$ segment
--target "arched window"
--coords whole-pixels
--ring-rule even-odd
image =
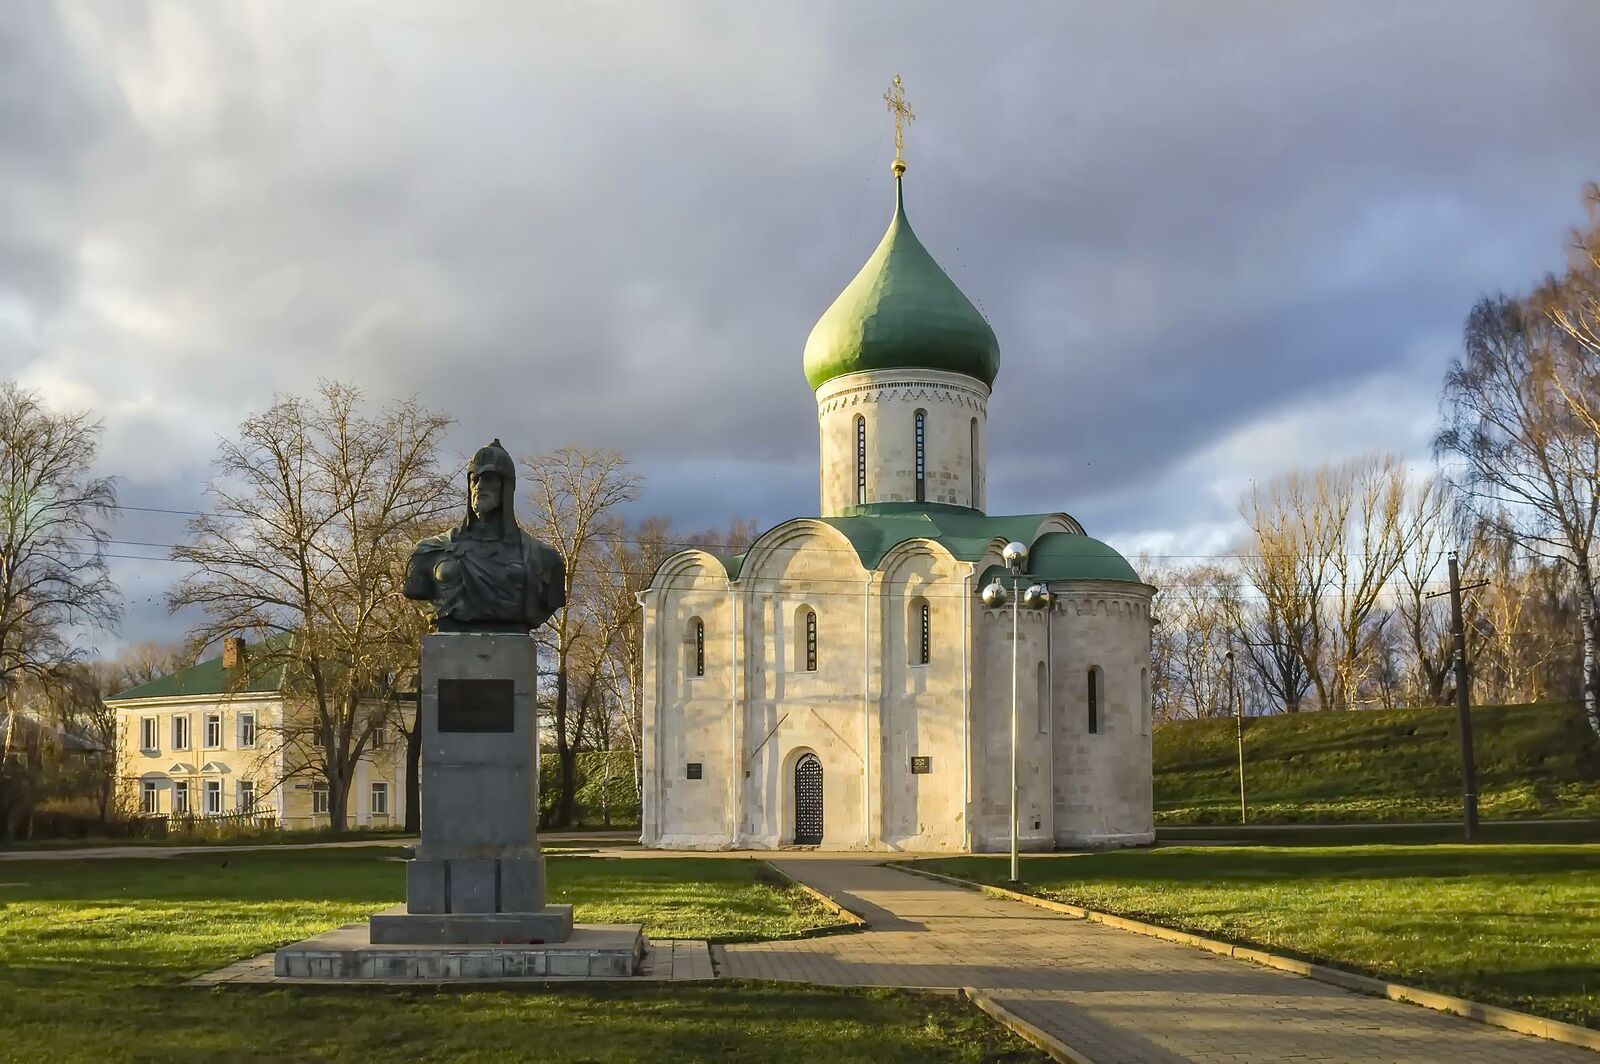
[[[926,502],[926,411],[918,409],[915,413],[914,445],[915,449],[915,502]]]
[[[928,665],[931,661],[931,609],[926,599],[914,598],[908,605],[906,616],[907,662],[913,666]]]
[[[975,509],[979,507],[979,470],[978,437],[978,418],[972,418],[970,424],[969,458],[970,474],[970,492],[969,505]]]
[[[705,673],[705,649],[704,626],[701,618],[695,617],[690,620],[684,637],[684,666],[686,675],[692,678],[704,677]]]
[[[865,505],[867,488],[867,464],[866,446],[867,436],[864,416],[858,414],[855,420],[856,438],[855,442],[856,462],[856,505]]]
[[[814,610],[807,609],[804,613],[805,647],[805,671],[812,672],[817,671],[817,617]]]
[[[1088,733],[1097,735],[1101,729],[1100,702],[1101,694],[1100,671],[1098,667],[1090,667],[1087,674],[1087,707]]]
[[[1051,729],[1050,694],[1048,684],[1048,670],[1045,662],[1041,661],[1037,664],[1036,675],[1037,721],[1037,731],[1041,734],[1047,734]]]

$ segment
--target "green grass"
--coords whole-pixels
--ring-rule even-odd
[[[404,872],[390,848],[342,850],[220,852],[178,858],[3,862],[0,877],[0,1061],[203,1061],[220,1059],[457,1062],[544,1060],[627,1061],[644,1059],[930,1061],[1038,1060],[1042,1058],[980,1015],[949,1000],[903,993],[742,984],[479,991],[404,989],[197,990],[179,985],[186,978],[367,915],[400,899]],[[553,857],[548,862],[552,896],[578,905],[580,920],[642,922],[653,936],[762,937],[788,934],[835,918],[806,895],[769,885],[757,862],[709,859],[607,860]]]
[[[1421,846],[1163,847],[1152,850],[1028,859],[1021,868],[1029,890],[1044,896],[1203,935],[1287,953],[1392,980],[1587,1025],[1600,1027],[1600,845],[1480,845]],[[967,857],[917,862],[919,868],[1002,885],[1010,872],[1005,858]]]
[[[1451,822],[1407,824],[1374,823],[1308,828],[1285,825],[1268,825],[1243,828],[1236,825],[1164,825],[1157,830],[1157,845],[1178,845],[1206,841],[1242,845],[1274,846],[1425,845],[1463,842],[1463,829],[1459,821]],[[1479,824],[1477,842],[1521,844],[1554,843],[1600,843],[1600,820],[1576,821],[1524,821]]]
[[[1460,816],[1459,745],[1455,709],[1422,709],[1295,714],[1251,719],[1245,723],[1246,784],[1251,822],[1262,823],[1448,820]],[[1580,708],[1566,703],[1474,708],[1473,725],[1481,815],[1486,818],[1600,817],[1600,747]],[[1235,722],[1227,718],[1176,722],[1158,726],[1154,736],[1154,792],[1158,825],[1236,822],[1239,794]]]
[[[366,841],[407,838],[408,833],[400,829],[359,829],[336,831],[325,829],[277,830],[228,834],[175,834],[157,837],[126,837],[90,836],[9,842],[0,841],[0,852],[54,851],[127,847],[170,847],[298,845],[342,841]]]

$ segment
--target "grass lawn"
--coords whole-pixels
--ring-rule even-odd
[[[1247,792],[1251,822],[1366,822],[1456,819],[1460,814],[1459,738],[1454,708],[1420,708],[1401,710],[1288,714],[1246,719],[1244,734]],[[1486,818],[1600,817],[1600,746],[1579,705],[1551,704],[1473,707],[1472,715],[1481,815]],[[1158,825],[1236,823],[1239,791],[1235,721],[1230,717],[1161,724],[1154,731],[1154,795]]]
[[[130,847],[175,847],[300,845],[312,843],[398,839],[407,837],[407,833],[399,829],[365,829],[338,831],[312,829],[287,831],[241,832],[227,834],[175,834],[158,837],[115,837],[93,836],[6,842],[0,840],[0,852],[52,851]]]
[[[1234,845],[1280,846],[1421,845],[1462,842],[1464,832],[1459,821],[1452,823],[1414,824],[1355,824],[1310,828],[1281,825],[1254,826],[1247,828],[1226,825],[1164,826],[1157,829],[1158,845],[1181,845],[1200,841],[1225,842]],[[1512,823],[1479,824],[1478,842],[1521,844],[1548,843],[1600,843],[1600,820],[1576,821],[1520,821]]]
[[[1205,935],[1267,948],[1402,982],[1591,1026],[1600,1026],[1600,845],[1478,845],[1415,846],[1171,847],[1093,855],[1026,859],[1021,868],[1029,890],[1062,901]],[[1005,857],[966,857],[917,862],[917,868],[1003,885],[1010,871]]]
[[[200,1061],[221,1059],[452,1062],[543,1060],[627,1061],[648,1059],[929,1061],[1040,1060],[1036,1053],[982,1016],[945,998],[744,984],[485,991],[400,989],[196,990],[178,985],[185,978],[353,920],[400,900],[404,871],[389,848],[339,850],[220,852],[178,858],[3,862],[0,872],[0,1061]],[[642,921],[651,935],[718,938],[783,936],[835,918],[804,895],[766,883],[756,862],[713,859],[607,859],[555,857],[548,860],[552,900],[572,901],[585,921]]]

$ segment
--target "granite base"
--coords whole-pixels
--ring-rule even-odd
[[[279,949],[274,956],[273,974],[280,979],[417,981],[440,982],[541,978],[627,978],[638,974],[647,945],[639,924],[576,925],[565,942],[540,944],[374,943],[368,923],[348,925]]]
[[[572,905],[551,905],[538,912],[447,913],[441,914],[408,912],[401,906],[370,917],[370,940],[374,945],[503,944],[544,944],[565,942],[573,932]]]

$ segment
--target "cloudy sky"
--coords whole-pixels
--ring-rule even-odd
[[[320,376],[355,381],[375,400],[416,394],[457,417],[460,452],[496,434],[522,454],[570,443],[623,450],[649,481],[640,509],[698,529],[744,514],[765,523],[816,511],[815,408],[800,367],[809,328],[874,247],[891,211],[892,134],[880,93],[899,71],[918,117],[907,137],[907,210],[924,242],[995,326],[1004,359],[991,408],[991,510],[1065,509],[1123,551],[1178,556],[1228,550],[1238,532],[1237,497],[1253,478],[1382,446],[1425,464],[1441,376],[1475,296],[1522,287],[1560,265],[1583,181],[1600,178],[1594,102],[1600,99],[1600,5],[1591,1],[1061,4],[801,3],[42,3],[12,0],[0,8],[0,370],[64,406],[93,408],[105,422],[103,462],[130,508],[200,510],[216,440],[279,391],[307,392]],[[184,627],[160,607],[177,565],[116,559],[130,608],[120,639],[172,638]],[[158,559],[183,530],[182,515],[126,510],[113,552]]]

